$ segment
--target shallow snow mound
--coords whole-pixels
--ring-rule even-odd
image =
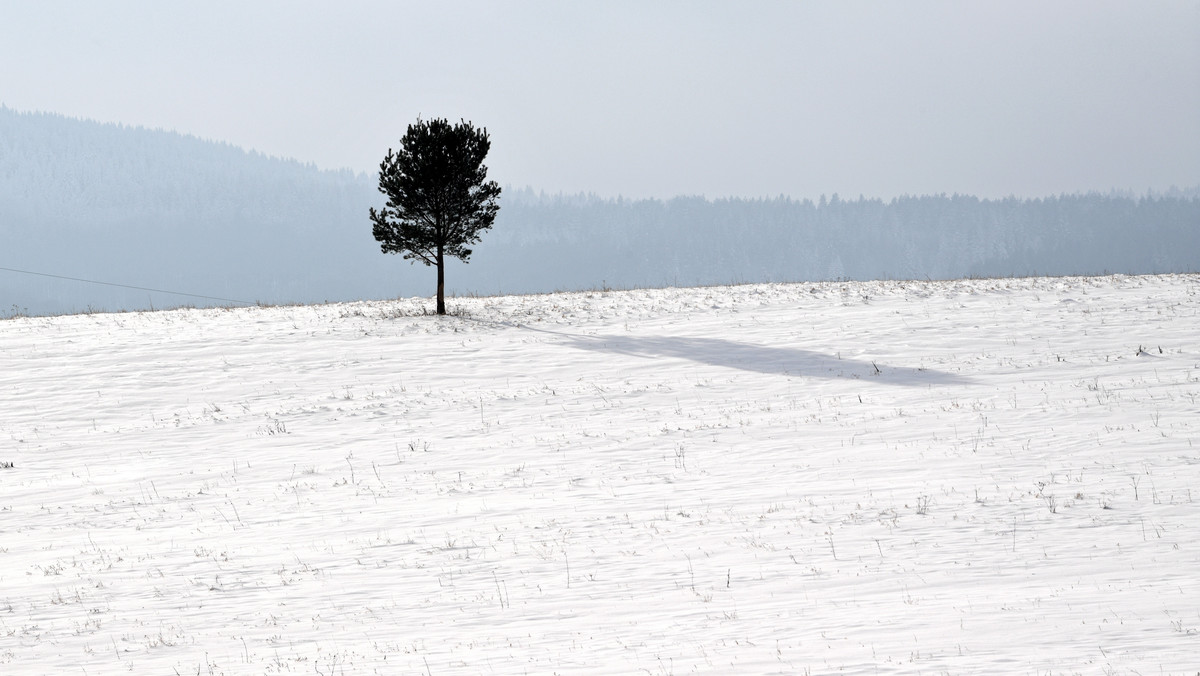
[[[452,299],[450,317],[427,316],[428,300],[10,319],[0,326],[0,668],[5,673],[493,673],[1025,673],[1046,671],[1182,673],[1200,663],[1199,447],[1200,276],[1175,276],[767,285]]]

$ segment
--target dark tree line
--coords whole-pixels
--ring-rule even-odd
[[[1093,194],[1031,199],[982,200],[971,196],[914,196],[889,200],[832,198],[824,200],[678,198],[664,201],[545,196],[515,190],[510,194],[492,237],[477,253],[477,267],[491,267],[509,259],[542,260],[563,289],[593,286],[603,280],[612,285],[684,285],[763,281],[812,281],[836,279],[941,279],[977,276],[1009,276],[1200,271],[1200,201],[1195,194],[1136,196]],[[545,281],[536,270],[521,279],[508,276],[505,291],[540,290]]]
[[[446,293],[536,292],[609,286],[682,285],[767,281],[1170,272],[1200,271],[1200,193],[1196,189],[1153,195],[1095,193],[1032,199],[984,200],[962,195],[911,196],[894,199],[705,199],[635,200],[536,194],[530,190],[505,190],[491,231],[473,253],[470,266],[449,260]],[[85,122],[52,115],[24,114],[0,107],[0,266],[262,302],[312,302],[431,294],[426,271],[382,256],[363,215],[379,203],[378,176],[330,171],[173,133]],[[17,310],[56,312],[93,308],[131,309],[203,302],[198,300],[0,272],[0,317]]]

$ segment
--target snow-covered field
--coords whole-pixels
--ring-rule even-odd
[[[452,300],[461,317],[420,316],[428,300],[0,320],[0,672],[6,674],[574,674],[1199,673],[1200,654],[1200,276],[1131,277],[767,285]]]

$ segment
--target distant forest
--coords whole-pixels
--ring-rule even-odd
[[[228,304],[228,300],[273,303],[432,295],[433,270],[381,253],[372,235],[367,209],[384,203],[373,176],[318,168],[180,134],[0,109],[0,269],[0,315]],[[1193,188],[1149,195],[1098,193],[1029,199],[986,200],[960,195],[911,196],[887,200],[832,196],[814,201],[788,198],[635,200],[543,194],[506,188],[494,229],[483,236],[469,265],[448,265],[447,288],[453,294],[524,293],[593,288],[852,279],[937,279],[983,276],[1190,272],[1200,270],[1200,190]],[[199,298],[11,272],[19,270],[209,296]]]

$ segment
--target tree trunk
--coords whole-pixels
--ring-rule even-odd
[[[437,259],[436,263],[437,271],[437,308],[436,310],[438,315],[445,315],[446,311],[444,299],[444,266],[443,247],[439,244],[437,252]]]

